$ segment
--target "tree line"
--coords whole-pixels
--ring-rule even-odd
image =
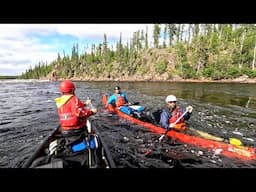
[[[118,77],[126,74],[129,76],[138,75],[145,76],[149,73],[159,75],[167,74],[166,79],[171,79],[175,74],[185,79],[191,78],[194,79],[207,78],[217,80],[221,79],[234,78],[245,75],[251,78],[256,77],[255,65],[256,49],[256,24],[154,24],[151,42],[149,39],[149,33],[148,28],[134,32],[132,37],[127,42],[123,42],[122,33],[120,33],[119,39],[114,45],[110,46],[106,33],[103,36],[103,41],[97,45],[92,43],[89,51],[85,51],[79,55],[79,46],[77,43],[73,45],[71,55],[67,55],[64,51],[62,56],[58,53],[57,59],[48,64],[40,61],[32,70],[31,66],[20,78],[39,78],[46,77],[49,73],[54,71],[54,75],[59,78],[86,77],[108,77],[113,76]],[[162,53],[162,57],[160,58],[158,53]]]

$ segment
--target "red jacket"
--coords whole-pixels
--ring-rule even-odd
[[[58,110],[60,124],[63,129],[65,130],[78,129],[86,125],[87,118],[93,114],[94,113],[90,110],[84,107],[84,103],[74,95],[70,94],[66,95],[64,95],[60,97],[55,99]]]

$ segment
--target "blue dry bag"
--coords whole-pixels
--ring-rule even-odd
[[[120,112],[121,111],[126,114],[131,115],[129,114],[133,114],[134,111],[136,111],[128,106],[123,106],[120,108]]]
[[[84,140],[83,141],[79,143],[74,145],[71,147],[72,151],[73,152],[77,152],[87,149],[88,146],[87,145]]]

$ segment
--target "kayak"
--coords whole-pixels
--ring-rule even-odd
[[[82,140],[73,144],[68,146],[68,147],[63,145],[63,141],[66,141],[64,135],[60,131],[60,126],[57,127],[42,143],[29,159],[24,163],[23,168],[78,168],[82,167],[87,168],[115,168],[115,164],[108,149],[106,145],[102,139],[99,135],[95,133],[96,129],[95,126],[91,127],[93,123],[87,119],[87,127],[89,127],[91,134],[87,134],[86,138],[82,133]],[[90,140],[87,138],[92,138]],[[91,136],[88,135],[93,135],[93,137]]]
[[[211,140],[196,136],[190,135],[180,132],[173,130],[168,131],[166,134],[166,130],[158,125],[143,121],[131,115],[128,115],[124,113],[117,108],[110,105],[108,105],[108,110],[113,113],[115,113],[119,116],[134,123],[142,126],[150,130],[155,133],[161,134],[165,134],[169,137],[179,140],[179,141],[184,143],[189,144],[206,149],[210,151],[217,152],[222,155],[229,158],[234,158],[245,161],[256,160],[256,149],[252,147],[242,146],[238,146],[227,143],[224,142]],[[102,99],[103,106],[105,106],[107,102],[108,96],[109,95],[104,95],[103,94]]]

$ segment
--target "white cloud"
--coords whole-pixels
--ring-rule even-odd
[[[40,61],[47,61],[49,62],[53,60],[57,57],[57,53],[56,53],[52,51],[51,50],[54,45],[47,45],[38,43],[36,39],[26,37],[26,36],[21,33],[18,36],[23,38],[17,38],[17,36],[13,37],[10,34],[9,36],[5,38],[1,37],[0,40],[0,75],[19,75],[31,66],[32,67]],[[1,32],[0,33],[0,34],[4,35]],[[4,70],[7,69],[9,70]]]
[[[122,34],[123,43],[132,38],[131,37],[135,31],[142,30],[146,31],[146,26],[148,26],[148,31],[150,34],[153,30],[153,24],[0,24],[0,75],[19,75],[31,66],[32,67],[40,61],[47,61],[48,63],[56,59],[58,51],[62,53],[63,50],[59,50],[56,43],[45,41],[48,36],[52,35],[61,42],[62,35],[69,35],[79,39],[79,41],[103,41],[103,34],[107,34],[108,39],[112,38],[118,40],[121,32]],[[41,41],[40,37],[44,37],[44,41]],[[67,47],[68,51],[73,47]],[[149,35],[149,40],[153,38]]]
[[[61,34],[73,35],[79,38],[84,38],[88,37],[95,38],[103,38],[104,33],[111,38],[117,38],[117,40],[120,36],[121,32],[124,39],[131,38],[134,32],[138,30],[146,30],[146,25],[148,26],[148,30],[151,30],[152,26],[151,24],[72,24],[68,25],[64,24],[59,24],[54,26],[56,26],[57,33],[58,32]]]

